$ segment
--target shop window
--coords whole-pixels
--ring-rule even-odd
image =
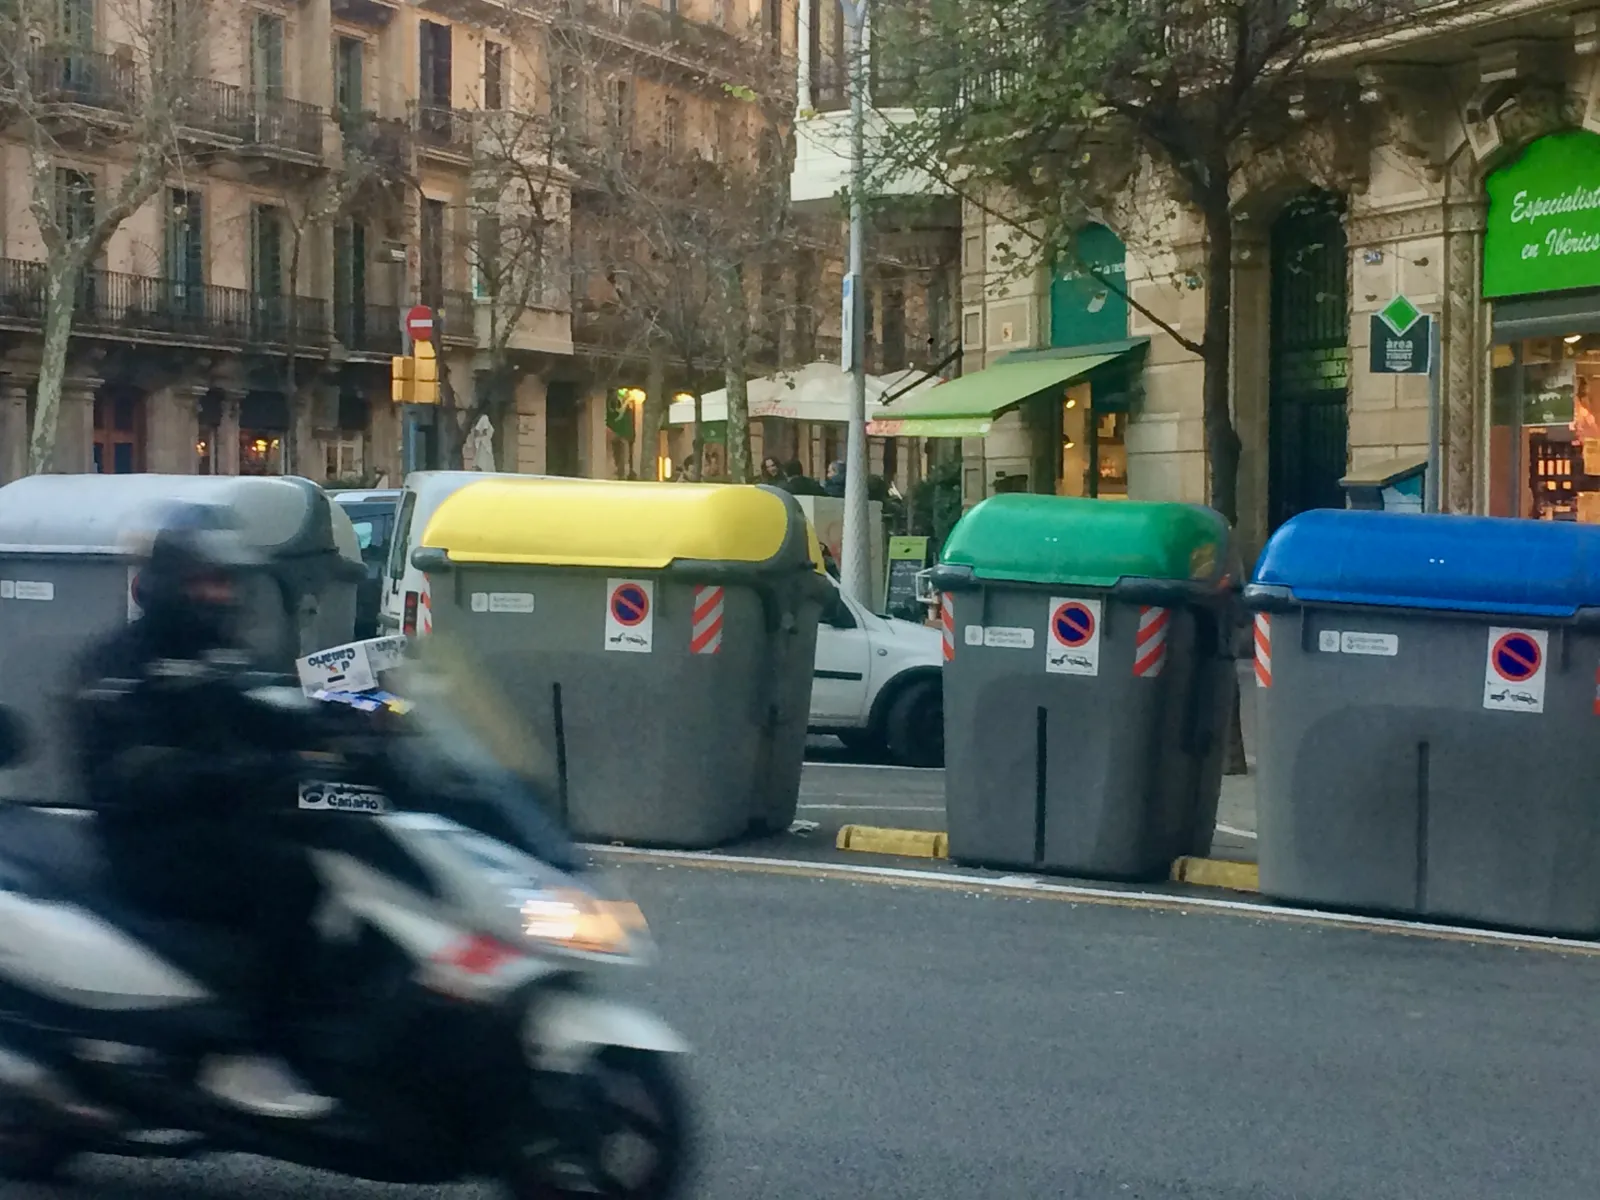
[[[1489,511],[1494,515],[1600,523],[1600,334],[1573,333],[1494,346],[1489,476]]]
[[[214,475],[220,473],[219,440],[221,421],[221,400],[214,394],[209,394],[200,402],[197,419],[198,431],[195,449],[196,457],[196,473],[200,475]]]
[[[239,453],[240,473],[244,475],[276,475],[284,473],[284,447],[289,428],[288,404],[279,392],[251,392],[244,398],[240,412]]]
[[[142,472],[145,468],[143,395],[133,390],[118,390],[95,397],[94,406],[94,464],[96,472],[110,474],[129,474]]]

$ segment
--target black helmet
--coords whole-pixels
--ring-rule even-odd
[[[143,566],[137,574],[133,597],[151,623],[196,644],[214,645],[225,639],[230,619],[239,606],[243,578],[266,564],[239,536],[226,509],[210,505],[182,502],[161,513]]]

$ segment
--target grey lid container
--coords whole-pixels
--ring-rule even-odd
[[[141,539],[148,537],[164,506],[178,501],[223,505],[233,513],[243,537],[269,560],[270,573],[257,580],[247,603],[247,626],[252,648],[273,668],[291,670],[298,655],[353,638],[356,584],[362,573],[358,544],[349,518],[312,481],[291,477],[205,477],[149,475],[40,475],[0,487],[0,703],[18,712],[37,748],[26,764],[0,774],[0,798],[69,802],[76,791],[62,706],[79,658],[87,646],[136,614],[132,591]]]

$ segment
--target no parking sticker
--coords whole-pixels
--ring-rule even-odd
[[[605,650],[650,654],[653,650],[653,584],[649,581],[609,579],[607,589],[607,603],[605,617]]]
[[[1046,641],[1046,672],[1087,676],[1098,676],[1102,608],[1099,600],[1055,597],[1049,601],[1048,634]]]
[[[1483,705],[1484,709],[1533,713],[1542,713],[1544,709],[1548,635],[1546,631],[1493,627],[1489,630]]]

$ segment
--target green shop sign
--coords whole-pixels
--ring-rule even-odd
[[[1483,295],[1493,298],[1600,286],[1600,135],[1575,130],[1549,135],[1530,144],[1518,158],[1490,175],[1486,184],[1489,202],[1484,247]]]

